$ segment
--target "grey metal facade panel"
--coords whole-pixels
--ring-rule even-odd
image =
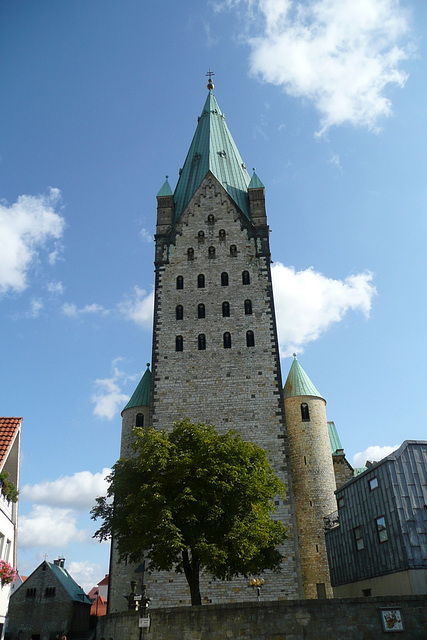
[[[408,441],[396,452],[345,485],[336,492],[337,499],[344,498],[344,505],[339,511],[339,526],[325,533],[331,569],[331,577],[333,586],[408,569],[427,568],[427,506],[427,442]],[[376,518],[384,516],[387,529],[388,541],[380,543],[376,526]],[[361,527],[364,543],[364,550],[357,551],[354,533],[354,527]],[[378,481],[378,488],[371,490],[368,482],[375,477]]]

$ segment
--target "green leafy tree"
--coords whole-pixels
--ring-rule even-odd
[[[246,576],[258,574],[266,569],[279,570],[282,556],[278,548],[286,537],[284,525],[271,518],[275,511],[274,496],[284,495],[284,485],[273,473],[264,450],[253,443],[244,441],[232,431],[220,436],[213,426],[185,421],[175,424],[172,432],[135,429],[135,458],[117,461],[110,476],[107,497],[98,497],[91,518],[104,520],[94,535],[102,541],[113,536],[121,559],[138,562],[144,557],[148,559],[150,570],[173,570],[184,573],[190,588],[192,605],[201,604],[199,579],[201,571],[207,571],[217,579],[228,580],[239,574]]]

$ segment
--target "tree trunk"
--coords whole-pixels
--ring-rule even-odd
[[[202,605],[200,590],[199,575],[200,572],[199,561],[193,552],[191,555],[191,560],[189,556],[188,549],[184,549],[182,552],[184,572],[190,589],[191,599],[191,605]]]

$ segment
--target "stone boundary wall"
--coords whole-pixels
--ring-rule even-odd
[[[111,614],[99,619],[96,639],[110,640],[304,640],[377,640],[388,635],[383,629],[381,618],[381,609],[399,608],[403,618],[404,630],[398,633],[399,640],[425,640],[427,632],[427,596],[399,596],[401,597],[316,600],[298,600],[283,602],[265,603],[261,602],[155,609],[150,610],[151,625],[150,630],[143,629],[141,634],[138,626],[139,612],[131,612]]]

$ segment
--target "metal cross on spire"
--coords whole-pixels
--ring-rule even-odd
[[[212,80],[212,76],[216,75],[209,69],[209,70],[206,74],[209,78],[207,86],[208,90],[210,90],[210,91],[214,89],[214,85]]]

